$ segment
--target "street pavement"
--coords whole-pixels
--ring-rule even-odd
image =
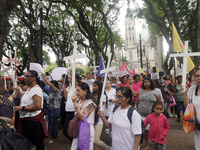
[[[177,118],[170,118],[168,119],[170,126],[170,130],[167,136],[166,150],[195,150],[194,141],[194,137],[193,133],[186,134],[183,130],[182,121],[181,122],[177,122]],[[48,150],[70,150],[71,143],[62,133],[62,128],[64,128],[60,125],[58,125],[59,127],[59,135],[56,142],[52,143],[53,144],[48,144],[49,138],[45,139],[45,145],[47,149]],[[110,143],[105,142],[108,141],[109,137],[104,131],[101,136],[101,139],[106,143],[109,145]],[[144,145],[144,141],[142,145],[141,144],[141,149],[143,149]],[[150,150],[152,150],[151,144],[149,143]]]

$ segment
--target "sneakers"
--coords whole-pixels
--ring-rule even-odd
[[[173,114],[169,114],[171,115],[168,117],[172,118],[173,116]]]
[[[51,139],[51,141],[50,139],[48,143],[51,144],[57,141],[55,139]]]
[[[177,118],[177,114],[175,114],[175,118]]]

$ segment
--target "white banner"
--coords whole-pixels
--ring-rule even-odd
[[[132,66],[132,68],[138,68],[139,66],[139,64],[137,63],[133,63]]]
[[[38,63],[30,63],[30,70],[34,70],[37,71],[38,75],[38,76],[40,79],[40,80],[44,81],[43,76],[42,78],[41,74],[44,73],[43,67]]]
[[[56,67],[58,68],[54,68],[52,71],[51,76],[53,80],[60,80],[61,79],[63,74],[67,74],[67,68],[65,67]]]
[[[44,71],[42,67],[39,63],[30,63],[30,70],[34,70],[37,71],[37,72],[40,77],[43,72],[44,74]]]
[[[155,72],[157,73],[151,73],[151,79],[155,79],[153,80],[158,79],[159,79],[159,72]]]

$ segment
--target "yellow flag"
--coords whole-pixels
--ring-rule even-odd
[[[144,76],[145,73],[141,67],[142,66],[139,66],[138,71],[139,74],[143,73]]]
[[[173,52],[179,52],[183,53],[184,51],[184,46],[176,29],[173,23],[172,24],[172,34],[173,48]],[[189,73],[195,66],[193,62],[189,56],[188,55],[187,70]]]
[[[159,72],[157,66],[155,64],[156,72]]]

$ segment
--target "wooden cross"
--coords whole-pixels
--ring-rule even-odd
[[[111,67],[109,68],[110,63],[112,54],[111,52],[109,58],[107,65],[107,68],[104,69],[100,71],[100,75],[101,74],[105,73],[105,75],[102,89],[100,101],[100,109],[102,109],[103,102],[103,98],[105,87],[106,82],[107,78],[107,73],[110,72],[114,71],[116,68],[116,66]]]
[[[182,85],[185,90],[186,84],[186,80],[187,66],[187,60],[188,56],[200,56],[200,52],[192,53],[188,53],[188,41],[185,42],[184,53],[172,54],[170,54],[170,57],[183,57],[183,64],[182,79]]]
[[[100,66],[95,66],[96,65],[94,60],[94,66],[92,66],[89,68],[93,68],[94,76],[96,81],[96,73],[98,72],[97,68]]]
[[[86,58],[86,55],[84,54],[78,55],[76,54],[77,46],[77,41],[74,41],[74,44],[73,55],[65,57],[64,56],[64,60],[69,60],[73,63],[71,63],[72,71],[72,91],[73,95],[75,91],[75,72],[76,64],[75,63],[76,59],[85,58]]]

